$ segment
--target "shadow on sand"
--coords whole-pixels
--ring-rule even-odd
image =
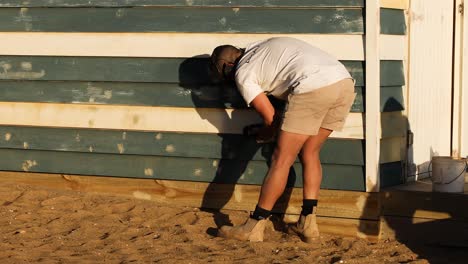
[[[412,171],[415,166],[412,162],[412,148],[408,147],[405,159],[401,164],[400,170],[389,171],[382,163],[380,173],[381,190],[378,194],[379,206],[380,224],[378,228],[368,228],[367,221],[361,220],[359,230],[369,236],[379,237],[382,241],[394,239],[404,244],[411,250],[418,255],[418,259],[424,259],[432,263],[468,263],[468,212],[466,208],[468,204],[468,195],[430,192],[396,190],[393,186],[405,183],[405,171]],[[384,104],[383,112],[394,111],[394,106],[399,102],[391,99]],[[402,114],[397,117],[410,132],[410,125],[407,118]],[[369,208],[374,207],[369,200],[365,206],[361,219],[370,213]],[[391,125],[382,123],[382,131],[389,130]],[[430,161],[426,161],[420,168],[424,167],[428,170]],[[431,150],[431,155],[438,155]]]

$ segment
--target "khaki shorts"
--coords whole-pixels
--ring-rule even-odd
[[[288,103],[285,109],[281,126],[281,130],[294,133],[309,135],[317,135],[320,127],[330,130],[337,131],[342,131],[345,121],[348,115],[356,95],[354,91],[354,83],[352,79],[345,79],[335,83],[312,91],[307,93],[299,94],[290,94],[288,97]]]

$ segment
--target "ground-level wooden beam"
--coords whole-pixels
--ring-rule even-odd
[[[253,210],[256,204],[261,186],[249,185],[239,185],[215,184],[192,182],[143,179],[132,179],[108,177],[86,176],[55,174],[8,172],[3,171],[0,174],[0,180],[2,181],[32,185],[47,188],[88,192],[108,193],[141,199],[149,200],[164,204],[182,206],[203,207],[211,209],[242,210]],[[323,233],[364,238],[371,240],[376,240],[378,236],[379,219],[380,207],[377,194],[373,194],[362,192],[321,190],[318,212],[319,218],[318,222]],[[280,200],[273,211],[290,215],[289,219],[300,213],[302,202],[302,188],[288,189]]]
[[[92,192],[108,193],[129,196],[139,199],[151,200],[157,202],[184,206],[203,207],[214,209],[253,210],[256,204],[261,186],[253,185],[244,185],[220,184],[186,181],[180,181],[110,177],[69,175],[61,174],[31,173],[0,171],[0,180],[18,183],[70,190]],[[332,217],[353,218],[378,219],[379,213],[378,195],[361,192],[349,191],[321,190],[318,214],[322,216]],[[302,188],[293,188],[286,191],[274,211],[292,214],[300,214],[302,201]]]
[[[459,206],[467,203],[468,195],[425,192],[386,190],[379,193],[372,193],[345,191],[321,190],[319,205],[317,210],[319,227],[322,233],[343,236],[348,236],[364,238],[372,241],[390,239],[412,240],[421,239],[435,243],[462,243],[468,236],[468,214]],[[106,177],[0,171],[0,181],[37,186],[45,188],[89,192],[104,193],[154,201],[160,204],[179,206],[204,207],[210,209],[237,210],[252,210],[257,202],[260,186],[250,185],[236,185],[145,179],[134,179]],[[286,195],[281,198],[274,212],[286,212],[285,221],[290,222],[295,220],[301,209],[302,193],[300,188],[286,190]]]

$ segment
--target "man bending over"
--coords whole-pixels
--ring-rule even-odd
[[[336,59],[323,51],[300,40],[284,37],[278,37],[250,44],[243,50],[230,45],[219,46],[213,52],[211,59],[212,67],[221,79],[236,81],[237,87],[247,104],[255,108],[264,120],[264,126],[259,133],[259,137],[272,136],[278,131],[276,147],[272,157],[272,162],[262,186],[260,196],[255,210],[242,226],[222,226],[218,232],[221,237],[253,241],[262,241],[266,221],[274,205],[285,189],[290,168],[299,154],[303,169],[303,204],[299,221],[292,229],[306,242],[310,242],[319,236],[315,214],[322,176],[322,171],[319,155],[322,146],[332,132],[341,130],[355,98],[354,83],[346,68]],[[267,94],[288,102],[283,113],[276,113],[267,96]]]

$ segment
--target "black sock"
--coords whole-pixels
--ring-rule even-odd
[[[315,207],[316,207],[318,203],[318,200],[314,199],[304,199],[303,202],[301,214],[302,215],[306,216],[313,213],[314,206]]]
[[[254,212],[253,213],[250,217],[256,220],[260,220],[268,218],[271,214],[271,211],[267,210],[262,208],[257,205]]]

